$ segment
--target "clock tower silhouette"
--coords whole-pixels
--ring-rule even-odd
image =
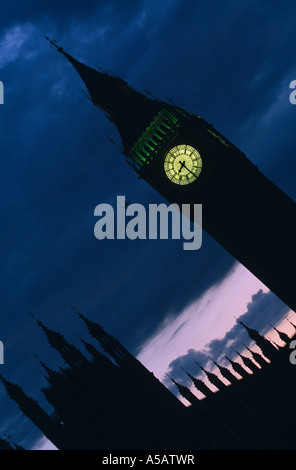
[[[296,311],[296,203],[259,171],[257,167],[233,144],[202,117],[188,112],[175,105],[146,96],[138,92],[122,79],[103,71],[98,71],[81,63],[63,50],[56,42],[46,38],[74,66],[88,89],[90,101],[98,108],[116,125],[121,137],[124,155],[137,174],[151,185],[170,203],[185,204],[203,204],[203,229],[225,249],[260,280],[292,309]]]

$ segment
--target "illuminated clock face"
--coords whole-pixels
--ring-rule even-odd
[[[192,183],[197,179],[201,172],[202,168],[202,160],[200,155],[198,151],[194,148],[188,145],[178,145],[169,150],[165,157],[164,162],[164,169],[167,177],[174,183],[178,185],[186,185]]]

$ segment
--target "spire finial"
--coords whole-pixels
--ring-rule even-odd
[[[85,318],[84,315],[77,310],[76,307],[75,307],[72,305],[69,306],[74,310],[75,314],[76,312],[78,316],[83,319]]]
[[[39,327],[40,326],[45,332],[47,329],[47,327],[39,320],[34,316],[32,312],[29,312],[29,315],[35,320]]]
[[[181,367],[181,371],[182,370],[191,378],[192,378],[191,374],[188,372],[181,366],[180,369]]]
[[[6,388],[7,388],[7,387],[10,383],[6,378],[1,375],[3,374],[0,374],[0,379],[2,383],[3,383]]]
[[[165,373],[165,374],[172,382],[176,384],[176,382],[172,377],[171,378],[169,374]]]
[[[206,372],[204,368],[196,361],[194,362],[205,372]]]
[[[44,36],[46,40],[50,42],[51,47],[55,47],[58,52],[63,52],[63,48],[57,44],[57,40],[53,40],[48,37],[49,36]]]
[[[240,323],[242,326],[247,327],[245,325],[238,317],[234,316],[234,317],[238,323]]]
[[[231,348],[237,355],[241,356],[241,353],[235,349],[235,348],[231,346]]]
[[[296,325],[290,321],[288,317],[285,317],[288,322],[295,328],[296,328]]]
[[[209,355],[207,355],[208,359],[212,361],[214,364],[218,366],[217,362]]]

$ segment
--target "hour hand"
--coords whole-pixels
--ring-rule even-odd
[[[179,174],[185,166],[186,169],[185,165],[185,161],[181,161],[183,162],[179,162],[181,166],[179,170]]]

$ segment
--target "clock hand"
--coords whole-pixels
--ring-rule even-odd
[[[186,168],[185,165],[185,161],[181,162],[179,162],[181,166],[179,170],[179,174],[184,167]]]
[[[185,161],[182,167],[183,169],[183,167],[195,177],[197,176],[185,165]]]
[[[180,162],[182,161],[179,162],[181,166],[179,170],[179,172],[180,174],[183,168],[184,168],[196,178],[196,175],[186,166],[186,162],[184,161]]]

